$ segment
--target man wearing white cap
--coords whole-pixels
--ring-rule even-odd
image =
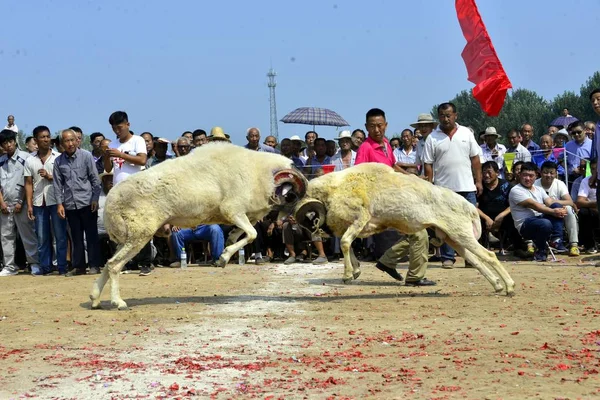
[[[491,161],[495,161],[498,165],[498,167],[503,175],[504,159],[504,155],[506,152],[506,147],[502,144],[498,144],[497,140],[500,136],[497,132],[495,127],[487,127],[483,135],[485,143],[481,147],[483,155],[483,162]]]
[[[437,124],[433,117],[430,113],[423,113],[418,115],[417,121],[409,125],[417,130],[418,129],[420,131],[421,137],[416,147],[416,162],[420,168],[420,175],[424,175],[424,166],[423,157],[425,142],[430,133],[434,130]]]
[[[334,171],[340,171],[346,168],[348,168],[354,165],[356,157],[356,152],[352,150],[352,139],[350,131],[344,129],[335,140],[337,140],[339,144],[340,149],[331,159],[331,161],[334,166]]]

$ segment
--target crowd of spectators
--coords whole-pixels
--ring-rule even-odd
[[[481,245],[491,248],[490,238],[496,237],[499,254],[506,255],[512,250],[516,256],[542,261],[547,259],[549,250],[578,257],[581,251],[596,253],[596,233],[599,227],[596,194],[596,123],[576,121],[566,127],[548,126],[535,142],[535,128],[525,121],[517,128],[501,134],[492,126],[477,134],[473,129],[459,124],[458,111],[453,103],[442,103],[437,110],[437,120],[429,113],[420,114],[415,122],[388,141],[386,137],[387,119],[382,109],[370,109],[366,116],[365,129],[343,130],[332,140],[326,140],[313,130],[278,141],[273,135],[261,140],[261,131],[254,126],[247,130],[245,148],[254,151],[277,153],[289,158],[310,180],[327,173],[344,170],[362,162],[379,162],[394,168],[398,173],[411,174],[455,192],[477,207],[482,223]],[[17,144],[18,128],[12,115],[7,118],[8,123],[0,133],[0,217],[2,261],[1,277],[15,275],[27,266],[32,275],[58,274],[68,276],[99,273],[115,249],[104,228],[103,213],[106,197],[112,187],[132,175],[173,158],[185,157],[195,149],[216,141],[231,141],[222,128],[214,127],[209,134],[201,129],[184,132],[175,142],[149,133],[133,134],[126,112],[118,111],[109,116],[109,124],[116,137],[110,138],[98,131],[90,135],[91,151],[82,149],[83,131],[75,126],[61,131],[57,138],[52,138],[49,128],[43,125],[35,127],[22,150]],[[297,224],[291,215],[282,221],[271,213],[256,224],[258,236],[248,253],[257,265],[277,259],[287,265],[309,259],[316,265],[340,258],[339,237],[326,241]],[[409,268],[406,283],[415,286],[436,285],[425,277],[427,262],[440,260],[444,268],[453,268],[456,252],[445,243],[432,258],[427,232],[402,236],[395,232],[387,231],[354,244],[362,260],[377,260],[376,267],[397,280],[403,279],[394,267],[403,257],[409,256]],[[149,275],[157,264],[179,267],[183,251],[193,255],[199,243],[206,258],[216,261],[223,251],[231,226],[201,225],[191,229],[165,225],[127,266],[127,271],[138,271],[141,276]],[[600,116],[600,89],[589,97],[594,108]]]

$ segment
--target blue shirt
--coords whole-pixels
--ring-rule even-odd
[[[54,164],[53,179],[54,190],[57,204],[61,204],[68,210],[81,209],[91,205],[92,202],[98,202],[99,197],[101,190],[101,185],[93,157],[90,152],[78,149],[70,157],[65,151],[56,159]]]
[[[278,153],[279,152],[275,149],[267,145],[260,143],[259,142],[258,147],[255,151],[264,152],[274,153]],[[249,144],[246,144],[244,147],[250,150],[255,150],[249,148]]]
[[[546,158],[542,152],[536,153],[533,155],[532,160],[537,166],[541,169],[542,164],[547,161],[553,162],[553,163],[557,164],[558,168],[557,169],[557,174],[560,175],[565,175],[565,173],[563,165],[560,160],[556,157],[553,150],[552,150],[549,156],[549,157]]]
[[[539,145],[532,140],[530,140],[528,145],[526,147],[529,152],[533,155],[535,151],[537,151],[541,149]]]
[[[581,159],[590,160],[592,156],[592,140],[586,137],[584,141],[581,145],[574,140],[569,141],[565,145],[566,154],[567,160],[567,164],[568,174],[572,174],[574,169],[580,166]]]
[[[306,166],[307,168],[311,168],[310,173],[308,177],[309,179],[313,178],[316,173],[318,169],[320,169],[325,165],[332,165],[331,159],[329,156],[325,156],[322,163],[318,161],[318,160],[315,154],[309,161],[311,162],[309,166],[307,160]]]

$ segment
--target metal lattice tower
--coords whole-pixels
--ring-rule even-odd
[[[278,125],[276,105],[275,91],[276,83],[275,79],[276,73],[271,67],[266,75],[269,79],[268,85],[270,93],[270,135],[275,137],[279,143],[278,132]]]

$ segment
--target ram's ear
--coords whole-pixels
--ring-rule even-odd
[[[304,176],[299,170],[293,169],[278,170],[274,175],[275,191],[276,196],[283,198],[285,203],[292,203],[304,197],[308,183],[308,182]]]
[[[294,217],[298,224],[313,232],[322,227],[326,222],[326,216],[327,212],[325,206],[321,201],[311,198],[306,198],[296,207]]]

